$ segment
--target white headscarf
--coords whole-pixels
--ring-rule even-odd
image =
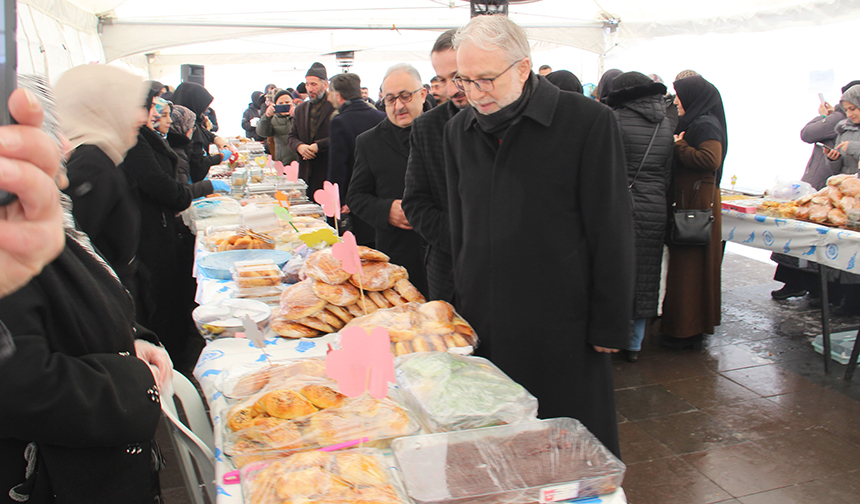
[[[86,144],[98,146],[117,165],[121,163],[127,151],[136,144],[136,138],[129,134],[138,124],[144,101],[150,86],[142,78],[117,67],[105,65],[82,65],[66,71],[55,85],[54,92],[63,132],[74,147]]]

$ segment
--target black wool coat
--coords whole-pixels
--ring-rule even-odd
[[[125,174],[99,147],[92,145],[81,145],[71,154],[67,163],[69,186],[64,191],[73,201],[73,214],[80,229],[89,235],[92,242],[115,271],[127,288],[133,289],[136,266],[133,261],[137,252],[140,233],[140,214]]]
[[[135,357],[134,338],[141,337],[158,342],[150,332],[134,324],[134,309],[129,295],[110,273],[76,242],[68,237],[64,251],[24,288],[0,300],[0,318],[8,327],[16,345],[15,354],[0,366],[0,473],[0,503],[12,503],[8,491],[24,482],[27,463],[24,453],[29,442],[36,442],[35,473],[18,493],[29,493],[31,504],[66,502],[151,504],[158,493],[158,477],[153,471],[151,445],[161,414],[153,376],[146,363]]]
[[[211,181],[207,180],[202,180],[195,182],[191,182],[190,167],[190,163],[192,144],[191,140],[186,136],[170,131],[167,136],[168,144],[177,156],[176,175],[177,180],[181,183],[189,185],[193,199],[206,196],[214,192]]]
[[[306,101],[296,107],[290,132],[287,141],[290,149],[297,154],[299,165],[299,177],[306,181],[308,185],[308,195],[312,199],[315,191],[322,188],[327,175],[329,150],[329,134],[331,117],[335,110],[333,105],[324,99],[316,131],[311,131],[310,119],[311,101]],[[315,158],[305,161],[298,153],[298,147],[302,144],[310,145],[317,142],[319,150]]]
[[[619,453],[610,354],[596,352],[593,346],[623,349],[628,343],[634,277],[633,232],[623,148],[618,124],[611,109],[584,96],[559,90],[542,77],[520,116],[508,127],[501,141],[481,130],[472,107],[458,114],[446,124],[444,137],[457,305],[459,313],[473,325],[481,342],[477,353],[488,358],[538,398],[541,418],[568,416],[577,418],[613,452]]]
[[[330,126],[328,180],[339,185],[341,201],[345,203],[347,193],[355,162],[355,141],[358,135],[372,128],[385,118],[386,114],[378,110],[359,99],[346,102],[339,108],[339,113],[332,118]],[[352,213],[352,230],[359,245],[375,246],[375,229]]]
[[[138,198],[141,215],[141,232],[138,257],[149,275],[149,306],[145,307],[147,311],[139,310],[140,322],[155,331],[175,361],[184,348],[189,326],[192,322],[186,308],[187,304],[175,286],[180,274],[176,252],[178,233],[174,216],[190,206],[192,195],[189,185],[178,182],[176,169],[177,155],[155,131],[143,126],[140,130],[137,145],[129,151],[121,166],[127,175]]]
[[[251,121],[252,119],[261,117],[261,112],[254,103],[249,103],[247,108],[243,114],[242,127],[245,132],[245,136],[256,141],[261,142],[265,141],[265,137],[258,135],[256,131],[256,126],[251,126]]]
[[[426,296],[427,291],[426,278],[423,260],[424,254],[423,240],[415,231],[398,228],[389,223],[389,211],[394,200],[402,199],[405,185],[405,175],[409,154],[408,133],[395,126],[386,118],[375,127],[358,136],[356,143],[355,166],[347,197],[347,203],[353,213],[376,229],[376,248],[388,255],[392,263],[402,265],[407,269],[410,281]]]
[[[425,261],[427,276],[429,299],[454,302],[453,265],[451,255],[450,225],[443,140],[444,128],[448,121],[460,111],[450,99],[449,101],[420,116],[413,122],[410,140],[411,149],[406,174],[405,188],[402,205],[408,220],[415,230],[427,243],[428,247]]]
[[[663,248],[667,218],[666,213],[666,195],[671,181],[674,145],[673,128],[665,112],[665,103],[661,95],[651,95],[629,101],[615,108],[615,113],[621,128],[627,166],[628,179],[632,185],[633,211],[636,252],[636,277],[633,319],[653,317],[657,315]],[[637,175],[638,170],[655,128],[659,128],[648,156]]]
[[[196,128],[192,136],[192,147],[190,151],[190,175],[193,182],[202,180],[207,174],[210,167],[221,162],[222,158],[221,153],[213,156],[208,155],[210,144],[214,143],[214,134],[205,128],[204,114],[211,110],[209,106],[214,98],[203,86],[192,82],[184,82],[177,87],[172,98],[173,103],[184,106],[196,114],[197,118]],[[213,131],[217,131],[217,120],[213,113],[210,119],[214,127]]]

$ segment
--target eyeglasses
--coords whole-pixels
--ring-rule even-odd
[[[423,86],[414,91],[410,92],[403,91],[397,95],[388,94],[383,97],[383,100],[386,106],[393,105],[398,98],[405,104],[411,102],[414,94],[418,92],[422,89],[424,89]]]
[[[481,92],[492,92],[494,89],[494,81],[500,77],[509,70],[519,63],[522,59],[516,61],[496,76],[491,78],[482,78],[473,80],[464,78],[460,76],[453,77],[453,80],[456,87],[461,91],[465,91],[473,85]]]

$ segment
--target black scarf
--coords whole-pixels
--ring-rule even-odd
[[[693,76],[675,81],[673,85],[684,110],[684,115],[680,117],[675,134],[686,132],[684,138],[690,146],[697,147],[703,142],[709,140],[718,140],[722,145],[722,160],[725,160],[728,147],[728,139],[725,114],[720,94],[715,86],[700,76]],[[722,169],[722,164],[717,175],[717,181],[721,179]],[[714,120],[699,120],[709,115]]]
[[[394,134],[397,139],[401,144],[405,146],[406,152],[409,152],[410,146],[410,142],[411,124],[408,126],[402,128],[398,127],[392,123],[394,127]]]
[[[517,100],[494,113],[487,115],[475,111],[476,120],[483,131],[490,134],[494,135],[497,139],[501,140],[510,125],[519,117],[525,109],[531,96],[539,83],[539,78],[531,71],[529,77],[524,84],[523,90],[521,95]]]

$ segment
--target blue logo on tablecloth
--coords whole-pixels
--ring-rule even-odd
[[[220,462],[223,462],[222,457],[222,453],[220,449],[216,447],[214,455],[215,455],[215,459]]]
[[[315,343],[310,341],[307,341],[303,340],[298,343],[295,349],[297,351],[302,353],[312,349],[315,347]]]
[[[266,362],[268,358],[267,358],[266,354],[261,354],[261,356],[255,361],[258,362]]]
[[[792,240],[790,238],[786,243],[783,249],[785,254],[789,254],[791,250],[789,246]]]
[[[734,234],[736,227],[733,227],[730,231],[729,235],[728,236],[728,241],[732,241],[733,240]]]
[[[801,255],[806,256],[811,256],[815,255],[816,251],[816,245],[812,245],[807,252],[806,252]]]
[[[854,253],[848,262],[848,268],[846,269],[850,270],[853,269],[855,265],[855,261],[857,254],[858,253]]]
[[[217,400],[219,398],[223,397],[223,394],[219,391],[214,394],[213,395],[211,401],[213,402]]]
[[[775,219],[775,221],[774,221],[777,227],[779,227],[782,225],[786,225],[788,221],[784,219]]]
[[[219,494],[224,495],[230,497],[232,497],[232,495],[228,493],[223,489],[221,485],[217,485],[216,495]]]
[[[207,352],[202,355],[196,367],[201,367],[205,363],[215,360],[224,356],[224,352],[220,350],[212,350],[214,351]]]
[[[838,245],[832,244],[828,244],[825,249],[825,254],[828,259],[834,260],[838,257],[839,253],[839,249]]]
[[[228,291],[230,287],[224,286],[217,290],[219,291],[216,292],[223,293],[224,293]]]
[[[204,378],[208,376],[214,376],[219,374],[223,371],[222,370],[216,369],[211,369],[204,372],[201,376],[201,378]]]
[[[831,229],[819,226],[816,226],[816,229],[818,233],[822,235],[826,235],[830,230]]]
[[[749,237],[749,238],[743,241],[742,243],[752,243],[755,239],[755,232],[752,232]]]
[[[773,245],[775,240],[773,234],[769,231],[765,231],[762,236],[765,244],[769,247]]]
[[[846,231],[840,231],[837,233],[837,237],[838,239],[842,239],[843,237],[843,235],[850,235],[850,233]]]
[[[756,215],[755,218],[756,221],[762,223],[766,222],[766,216],[760,215]]]
[[[278,341],[274,340],[264,340],[265,344],[265,346],[276,345]],[[250,340],[248,346],[252,348],[256,348],[256,345],[252,342]]]

